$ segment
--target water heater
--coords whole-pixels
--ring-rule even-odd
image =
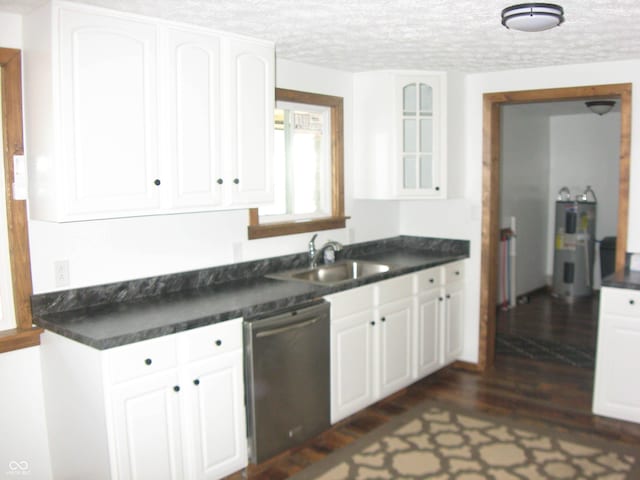
[[[593,270],[595,245],[596,195],[588,185],[584,192],[572,199],[569,190],[564,186],[560,191],[556,202],[555,219],[554,263],[552,295],[569,299],[591,295],[593,291]]]

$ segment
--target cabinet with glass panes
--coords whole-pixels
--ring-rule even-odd
[[[379,71],[356,74],[354,87],[356,178],[356,198],[446,198],[446,76],[442,73]]]

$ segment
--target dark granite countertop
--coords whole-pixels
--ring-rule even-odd
[[[466,258],[469,254],[469,243],[465,241],[402,236],[384,240],[346,246],[340,258],[355,258],[389,264],[393,267],[390,271],[330,286],[312,284],[300,281],[287,281],[268,278],[264,275],[307,266],[306,254],[299,254],[176,274],[73,290],[34,295],[32,301],[35,324],[41,327],[101,350],[161,336],[239,317],[250,317],[302,304],[325,295]]]
[[[632,271],[625,269],[625,270],[616,272],[606,277],[602,281],[602,286],[618,288],[640,290],[640,272]]]

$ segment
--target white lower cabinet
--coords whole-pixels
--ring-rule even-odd
[[[217,479],[243,468],[247,463],[241,318],[222,323],[103,351],[99,351],[49,332],[44,333],[41,347],[46,409],[51,446],[52,466],[54,478],[134,479]],[[69,364],[80,367],[76,373],[70,373]]]
[[[637,379],[640,378],[640,291],[605,287],[601,289],[596,362],[594,385],[593,412],[596,414],[628,421],[640,422],[640,390]]]
[[[456,360],[462,351],[463,299],[464,285],[463,262],[453,263],[334,294],[325,298],[331,303],[331,422],[335,423],[446,365]]]

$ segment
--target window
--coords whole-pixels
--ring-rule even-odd
[[[342,98],[283,89],[276,89],[276,104],[274,128],[274,159],[275,201],[273,205],[250,209],[249,239],[261,238],[345,227],[343,188],[343,117]]]

